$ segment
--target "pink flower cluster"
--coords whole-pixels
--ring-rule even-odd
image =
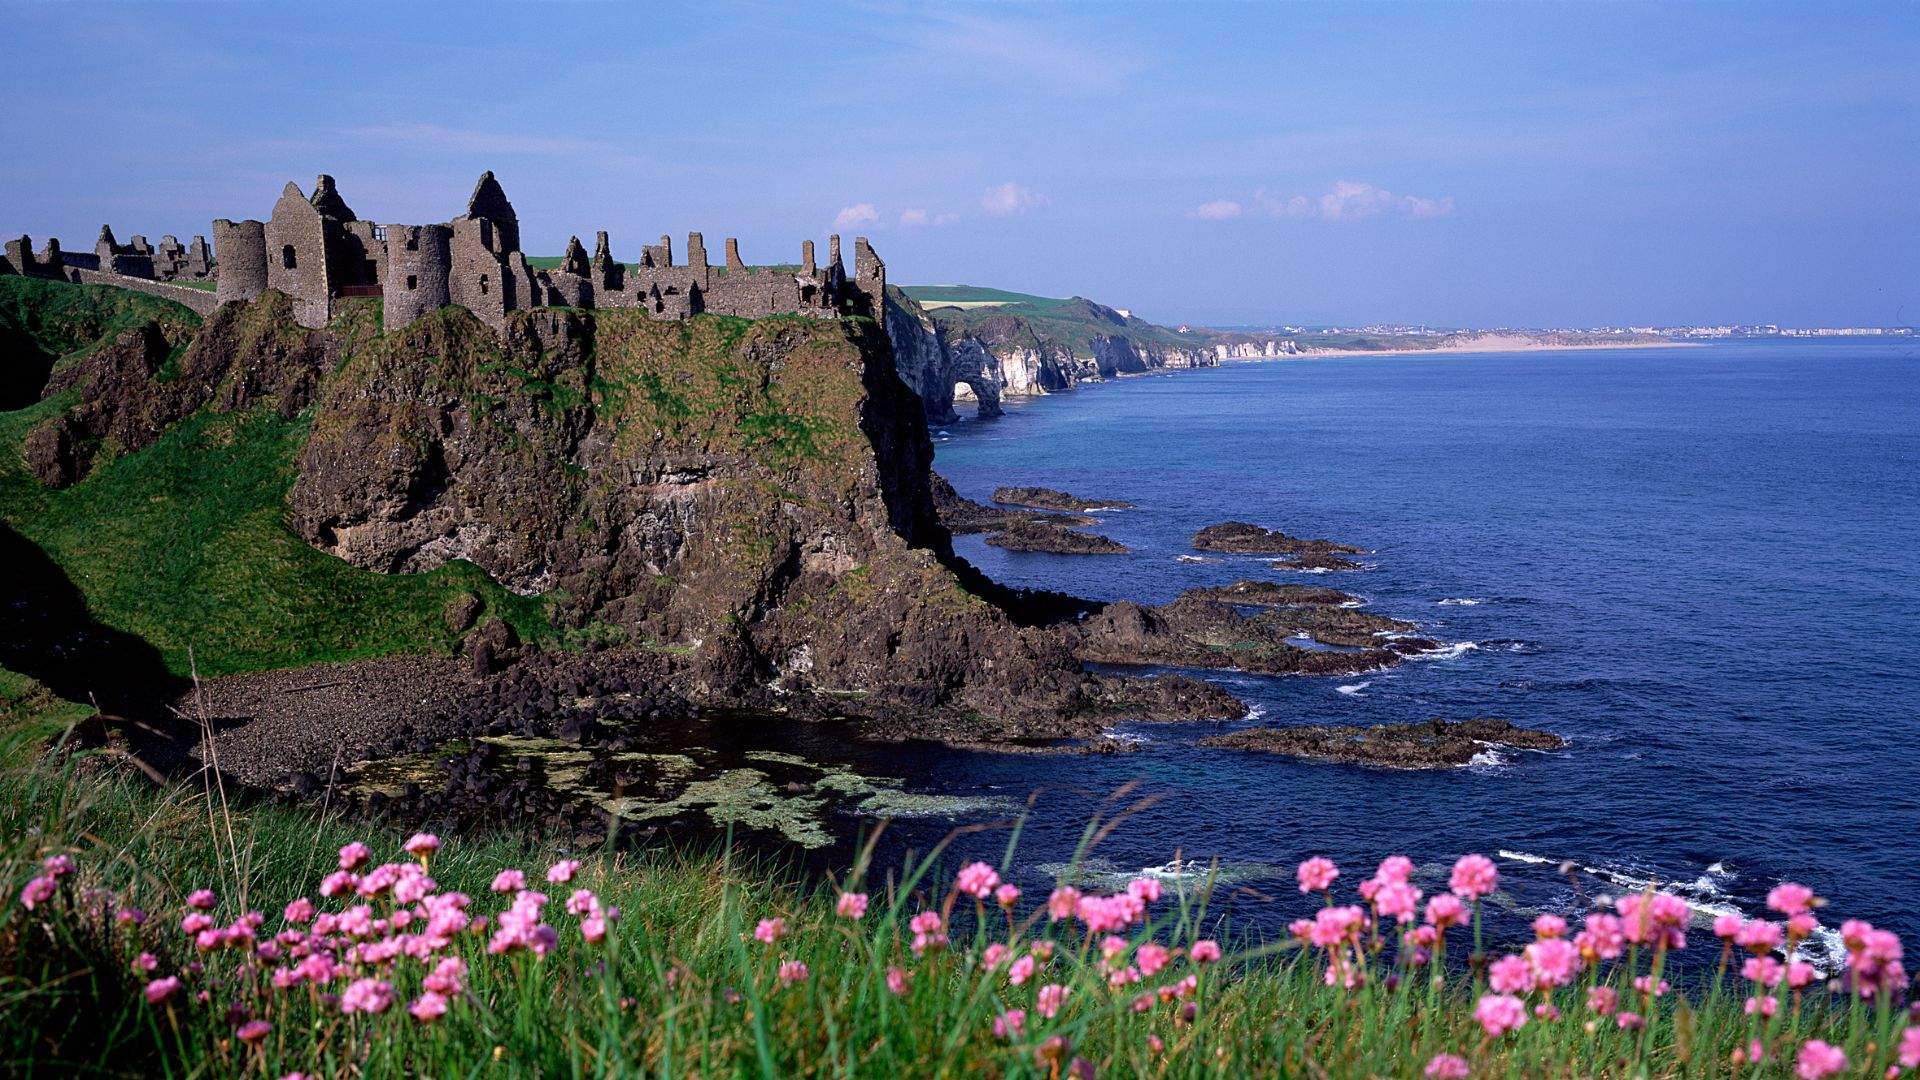
[[[30,879],[20,892],[19,899],[22,906],[30,911],[51,899],[58,890],[60,882],[74,872],[74,863],[70,856],[62,854],[48,857],[42,862],[42,873]]]

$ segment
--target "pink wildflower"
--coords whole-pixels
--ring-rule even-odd
[[[1920,1024],[1906,1028],[1899,1044],[1898,1061],[1903,1068],[1912,1069],[1920,1069]]]
[[[116,912],[116,923],[123,925],[132,925],[137,926],[144,925],[147,920],[147,915],[142,909],[135,907],[122,909]]]
[[[981,900],[988,899],[1000,883],[1000,877],[993,867],[983,862],[976,861],[965,866],[958,873],[955,886],[958,891]]]
[[[183,933],[190,935],[197,935],[211,928],[214,924],[212,918],[203,912],[193,911],[183,917],[180,926]]]
[[[1010,882],[999,886],[994,893],[995,902],[1003,909],[1012,910],[1021,894],[1021,890]]]
[[[1537,984],[1548,988],[1569,985],[1580,970],[1581,962],[1578,950],[1572,943],[1557,937],[1546,937],[1529,944],[1523,951],[1532,968]]]
[[[1744,925],[1744,920],[1740,915],[1731,913],[1717,916],[1713,921],[1712,926],[1714,934],[1723,940],[1730,941],[1737,937]]]
[[[1491,860],[1480,854],[1467,854],[1455,863],[1450,876],[1450,887],[1453,892],[1469,902],[1492,893],[1497,887],[1499,877],[1497,868]]]
[[[1597,913],[1588,915],[1585,921],[1585,929],[1575,937],[1575,944],[1589,962],[1618,958],[1624,950],[1625,939],[1620,918],[1609,914]]]
[[[908,973],[899,967],[889,967],[886,972],[886,985],[889,992],[895,996],[903,996],[908,990]]]
[[[1762,986],[1771,987],[1778,985],[1784,975],[1784,969],[1777,959],[1770,955],[1749,957],[1742,966],[1742,973],[1745,978]]]
[[[1062,885],[1056,888],[1049,895],[1047,906],[1050,921],[1058,921],[1068,918],[1076,912],[1080,894],[1074,887]]]
[[[1465,907],[1460,897],[1450,892],[1444,892],[1436,895],[1429,900],[1426,907],[1426,921],[1436,929],[1443,930],[1451,926],[1463,924],[1466,920]]]
[[[1783,941],[1781,926],[1777,923],[1765,920],[1753,920],[1742,925],[1734,934],[1734,942],[1742,948],[1757,955],[1771,952],[1780,947]]]
[[[1016,986],[1024,984],[1035,972],[1037,965],[1035,958],[1031,954],[1020,956],[1010,967],[1008,973],[1008,983]]]
[[[1587,996],[1587,1009],[1602,1016],[1611,1015],[1617,1007],[1618,993],[1614,988],[1603,986],[1596,986],[1589,989]]]
[[[996,941],[988,945],[984,952],[981,963],[983,969],[989,971],[997,970],[1006,959],[1010,952],[1009,948],[1003,943]]]
[[[603,914],[593,914],[581,920],[580,927],[583,937],[587,942],[597,944],[604,940],[607,933],[609,919]]]
[[[868,907],[868,896],[864,893],[840,893],[836,905],[836,912],[840,917],[852,920],[862,919]]]
[[[419,1022],[429,1024],[435,1022],[447,1013],[449,1005],[447,997],[437,992],[428,989],[409,1005],[408,1012]]]
[[[1153,903],[1158,901],[1161,897],[1163,889],[1162,883],[1159,879],[1151,877],[1139,877],[1131,880],[1127,886],[1126,892],[1144,903]]]
[[[1769,908],[1786,917],[1807,912],[1815,899],[1813,891],[1806,886],[1790,882],[1784,882],[1774,887],[1769,893],[1766,902]],[[1819,1043],[1821,1047],[1827,1044]]]
[[[71,875],[76,870],[76,864],[70,856],[65,854],[56,854],[43,859],[42,867],[45,875],[57,879]]]
[[[1316,946],[1329,949],[1351,940],[1357,940],[1366,921],[1365,913],[1360,907],[1350,906],[1321,908],[1316,914],[1309,932],[1309,941]]]
[[[802,961],[786,961],[780,965],[777,976],[779,981],[782,985],[791,985],[806,981],[810,974],[808,966]]]
[[[1475,1020],[1480,1023],[1489,1038],[1497,1038],[1506,1033],[1521,1028],[1527,1021],[1526,1008],[1519,998],[1505,994],[1482,995],[1477,1004],[1474,1013]]]
[[[350,1014],[356,1012],[375,1014],[383,1012],[392,1004],[394,996],[392,986],[387,982],[372,978],[362,978],[351,983],[340,997],[340,1008],[343,1013]]]
[[[216,906],[217,900],[216,895],[211,889],[199,889],[190,893],[186,900],[186,905],[190,908],[201,910],[210,910]]]
[[[1218,961],[1222,954],[1221,948],[1216,941],[1209,939],[1202,939],[1194,942],[1189,951],[1190,958],[1197,964],[1206,964]]]
[[[1373,898],[1379,912],[1382,916],[1391,917],[1403,925],[1415,920],[1422,892],[1404,880],[1382,881]]]
[[[525,875],[519,870],[515,869],[501,870],[493,880],[490,887],[491,891],[502,894],[518,892],[526,889]]]
[[[145,998],[149,1004],[157,1004],[167,1001],[181,989],[181,982],[178,977],[170,976],[148,982],[144,990]]]
[[[433,834],[422,832],[418,832],[411,837],[402,845],[405,851],[423,860],[438,851],[441,846],[441,840]]]
[[[1136,952],[1135,960],[1143,976],[1150,978],[1165,966],[1169,958],[1169,950],[1156,943],[1149,942],[1141,945]]]
[[[370,860],[372,855],[370,848],[362,842],[356,841],[348,844],[339,849],[338,867],[341,871],[353,871]]]
[[[1060,984],[1048,984],[1041,987],[1037,993],[1035,1010],[1042,1016],[1051,1020],[1056,1016],[1069,992],[1068,988]]]
[[[1792,915],[1786,920],[1788,936],[1795,940],[1802,940],[1811,936],[1820,925],[1816,916],[1810,911],[1803,911]]]
[[[135,970],[143,972],[151,972],[157,969],[159,962],[157,957],[150,952],[142,952],[137,956],[132,965]]]
[[[1025,1023],[1026,1011],[1021,1009],[1012,1009],[996,1017],[993,1022],[993,1032],[996,1037],[1009,1041],[1018,1037]]]
[[[334,898],[356,891],[360,883],[359,877],[346,869],[328,874],[323,878],[318,890],[323,897]]]
[[[1493,963],[1489,969],[1489,983],[1494,991],[1505,994],[1517,993],[1525,994],[1534,988],[1534,971],[1525,958],[1510,954]]]
[[[1567,929],[1567,924],[1564,918],[1556,914],[1546,913],[1535,918],[1532,925],[1537,938],[1543,939],[1560,938],[1564,937]]]
[[[937,912],[923,911],[912,917],[909,922],[909,929],[915,934],[911,948],[917,956],[930,948],[938,948],[944,946],[948,940],[941,917]]]
[[[1778,1001],[1775,997],[1755,995],[1747,998],[1744,1005],[1744,1010],[1747,1015],[1758,1015],[1770,1017],[1776,1014],[1778,1006]]]
[[[28,910],[33,910],[36,906],[49,900],[57,891],[57,879],[45,876],[36,876],[28,881],[19,894],[20,903]]]
[[[252,1044],[258,1043],[264,1040],[271,1030],[271,1026],[267,1021],[255,1019],[241,1025],[236,1031],[236,1035],[243,1043]]]
[[[297,925],[305,924],[314,917],[314,906],[308,898],[302,897],[287,904],[283,910],[283,918],[285,922]]]
[[[1623,1030],[1637,1031],[1645,1027],[1645,1019],[1641,1014],[1631,1011],[1622,1011],[1616,1015],[1615,1019],[1618,1027]]]
[[[1377,868],[1374,879],[1383,885],[1393,883],[1405,883],[1409,881],[1415,866],[1409,858],[1403,855],[1392,855],[1383,860]]]
[[[1849,1064],[1845,1052],[1819,1039],[1809,1039],[1801,1048],[1796,1058],[1795,1074],[1802,1080],[1819,1080],[1845,1071]],[[1776,892],[1787,886],[1776,887]]]
[[[1316,856],[1303,861],[1297,869],[1297,877],[1300,891],[1305,894],[1327,891],[1339,874],[1337,866],[1328,858]]]
[[[1452,1054],[1443,1053],[1435,1055],[1423,1069],[1424,1076],[1432,1080],[1465,1080],[1470,1074],[1469,1064],[1465,1058]]]
[[[578,889],[571,894],[565,904],[567,912],[576,916],[585,916],[591,913],[600,906],[595,895],[591,890],[583,889]]]

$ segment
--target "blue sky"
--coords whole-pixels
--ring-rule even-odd
[[[558,254],[569,234],[608,229],[622,258],[660,234],[738,235],[749,261],[793,260],[801,237],[867,233],[900,283],[981,283],[1054,295],[1084,294],[1161,321],[1543,325],[1746,322],[1816,325],[1920,322],[1920,6],[1055,4],[914,6],[785,2],[676,8],[596,3],[509,6],[0,3],[0,39],[9,42],[0,142],[0,229],[87,247],[103,219],[121,235],[205,232],[210,217],[266,216],[281,184],[330,171],[359,214],[385,222],[443,221],[459,211],[477,173],[492,167],[520,211],[528,251]]]

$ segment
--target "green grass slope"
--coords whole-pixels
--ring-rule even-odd
[[[448,651],[458,642],[441,617],[444,604],[464,590],[481,596],[489,613],[503,616],[529,637],[547,633],[543,601],[506,593],[468,563],[454,563],[427,575],[390,575],[361,569],[308,546],[282,525],[284,500],[310,420],[306,415],[288,421],[264,409],[225,414],[206,410],[173,427],[153,445],[107,462],[67,490],[48,490],[27,470],[20,444],[36,424],[71,404],[65,395],[0,414],[0,520],[42,549],[79,590],[93,619],[148,641],[175,673],[187,673],[190,649],[202,674],[220,674],[393,654]],[[20,278],[0,278],[0,312],[14,315],[46,349],[81,350],[146,318],[178,321],[186,309],[125,291],[48,282],[24,282],[45,304],[22,294]]]

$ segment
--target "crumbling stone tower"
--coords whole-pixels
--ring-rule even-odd
[[[450,282],[452,229],[446,225],[395,225],[385,226],[386,272],[383,293],[383,328],[390,330],[401,328],[424,315],[451,303]]]

